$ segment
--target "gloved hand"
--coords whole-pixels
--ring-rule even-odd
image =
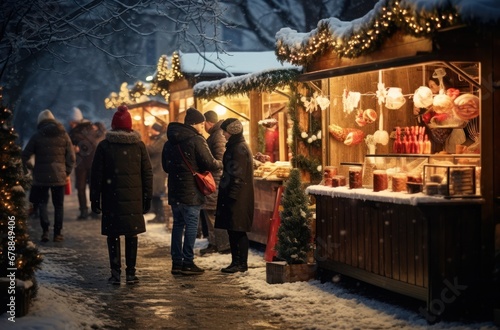
[[[100,207],[100,203],[98,202],[91,202],[91,208],[92,212],[96,213],[97,214],[101,214],[102,211]]]
[[[143,203],[143,214],[149,213],[147,212],[150,210],[151,206],[151,198],[144,198]]]

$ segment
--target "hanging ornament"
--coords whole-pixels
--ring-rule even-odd
[[[348,91],[347,89],[344,89],[343,96],[343,111],[348,114],[352,113],[353,110],[357,108],[361,97],[361,93]]]
[[[320,95],[316,97],[316,99],[317,103],[322,111],[327,109],[329,107],[330,103],[330,102],[329,98],[321,95]]]
[[[389,88],[386,94],[385,102],[385,106],[389,109],[396,110],[400,109],[406,102],[406,100],[403,95],[402,92],[402,88],[392,87],[390,88]]]
[[[329,98],[317,93],[318,92],[314,92],[312,97],[310,98],[305,97],[305,96],[301,97],[301,101],[302,101],[305,107],[307,112],[311,112],[311,113],[317,110],[318,106],[322,110],[323,110],[327,109],[330,104],[330,102]]]
[[[358,125],[358,126],[362,127],[366,125],[366,121],[363,117],[363,111],[362,109],[358,109],[357,111],[357,115],[356,116],[355,121]]]
[[[310,112],[311,113],[315,111],[317,106],[316,102],[317,101],[313,98],[308,99],[307,97],[303,96],[302,95],[301,100],[304,105],[306,112]]]

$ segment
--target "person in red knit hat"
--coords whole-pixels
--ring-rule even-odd
[[[122,105],[117,108],[117,111],[114,115],[112,120],[111,127],[114,130],[121,130],[129,132],[133,131],[132,130],[132,120],[129,110],[128,112],[128,108],[126,105]]]
[[[148,212],[151,204],[153,177],[151,162],[145,144],[141,139],[139,133],[132,130],[132,119],[127,107],[122,104],[112,118],[112,130],[106,133],[106,137],[97,147],[92,165],[91,176],[90,194],[92,211],[98,214],[102,213],[101,234],[107,236],[107,241],[111,273],[108,283],[120,285],[121,264],[120,236],[125,235],[126,284],[137,284],[136,267],[138,239],[137,235],[146,231],[143,214]]]

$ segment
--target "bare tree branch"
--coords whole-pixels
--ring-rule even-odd
[[[185,46],[197,45],[196,49],[204,51],[209,49],[222,50],[224,43],[218,36],[220,27],[226,25],[223,19],[223,9],[216,0],[171,0],[167,1],[155,0],[130,1],[108,0],[93,0],[83,4],[76,0],[5,0],[0,3],[0,81],[4,82],[9,79],[9,68],[16,68],[19,64],[38,56],[42,53],[57,54],[62,46],[79,48],[94,47],[115,60],[120,61],[125,60],[129,55],[118,51],[113,46],[113,38],[120,34],[126,34],[138,37],[147,37],[163,31],[166,25],[175,27],[170,33],[177,35],[178,48],[182,50]],[[160,24],[165,19],[169,21]]]

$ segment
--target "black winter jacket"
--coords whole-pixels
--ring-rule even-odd
[[[90,189],[90,200],[92,204],[102,206],[102,220],[101,233],[108,236],[133,235],[145,232],[145,224],[143,213],[144,201],[152,199],[152,185],[153,177],[151,163],[145,145],[141,140],[139,135],[136,131],[129,132],[119,130],[107,132],[105,140],[101,141],[97,147],[92,165]]]
[[[75,164],[75,155],[72,143],[62,124],[52,119],[41,120],[37,127],[37,131],[29,140],[21,155],[25,170],[30,167],[29,161],[31,156],[35,154],[35,162],[33,170],[33,180],[32,184],[36,186],[64,186],[66,183],[66,179],[71,173]]]
[[[177,122],[173,122],[168,125],[167,132],[167,136],[168,140],[165,144],[162,154],[162,164],[164,171],[168,173],[168,201],[169,205],[183,204],[188,205],[202,205],[205,201],[205,197],[199,191],[196,185],[193,175],[181,156],[178,146],[180,147],[185,157],[195,172],[216,171],[222,169],[222,162],[214,158],[209,149],[205,138],[192,126]]]
[[[215,228],[247,232],[251,231],[254,213],[253,158],[251,151],[242,134],[231,135],[226,145],[226,150],[223,157],[223,174],[220,181],[218,198],[216,211]]]

